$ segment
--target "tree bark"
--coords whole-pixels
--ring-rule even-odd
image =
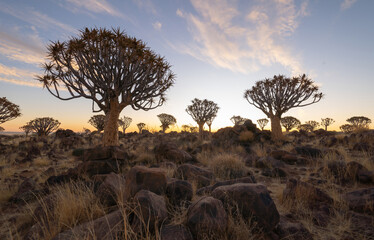
[[[211,133],[211,125],[208,125],[209,129],[209,133]]]
[[[272,140],[275,141],[282,140],[283,138],[282,130],[280,122],[280,117],[276,116],[272,116],[270,117],[271,123],[271,132]]]
[[[202,138],[203,132],[203,127],[205,123],[198,123],[199,129],[199,133]]]
[[[103,146],[117,146],[119,145],[118,138],[118,121],[120,113],[119,103],[118,103],[117,99],[113,99],[115,100],[111,100],[109,112],[106,113],[106,117],[104,129],[103,140]]]

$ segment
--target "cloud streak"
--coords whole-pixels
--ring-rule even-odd
[[[34,79],[34,78],[37,74],[38,73],[26,70],[25,70],[14,67],[8,67],[2,64],[0,64],[0,81],[6,82],[19,85],[37,87],[42,87],[42,84],[35,80]]]
[[[341,10],[346,10],[352,7],[353,4],[357,2],[357,0],[344,0],[341,4],[340,6]]]
[[[231,1],[225,0],[209,0],[205,1],[191,0],[192,5],[198,14],[191,13],[178,9],[176,14],[186,20],[189,32],[192,34],[193,41],[188,44],[177,46],[183,53],[191,55],[199,60],[206,61],[215,66],[228,69],[235,72],[247,73],[257,71],[263,66],[269,66],[273,64],[281,64],[293,74],[298,74],[304,71],[300,61],[285,44],[287,38],[293,34],[299,25],[299,19],[307,15],[307,6],[305,1],[298,8],[293,0],[276,0],[254,1],[247,9],[239,8],[239,4],[235,4]]]
[[[74,5],[79,8],[88,10],[89,12],[98,13],[103,13],[108,14],[112,16],[120,17],[124,18],[124,15],[112,6],[105,0],[67,0],[67,2]]]

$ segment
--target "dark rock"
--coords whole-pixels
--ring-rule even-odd
[[[117,205],[116,204],[118,199],[122,201],[126,200],[124,196],[125,190],[125,181],[123,177],[121,175],[112,173],[108,175],[107,175],[104,181],[99,187],[96,193],[96,195],[104,205],[109,206]]]
[[[308,146],[303,146],[301,147],[295,147],[294,151],[298,154],[299,154],[305,157],[319,158],[322,157],[322,151],[318,149]]]
[[[276,232],[279,236],[281,239],[296,240],[301,240],[299,239],[308,240],[313,240],[313,235],[304,227],[302,223],[296,221],[283,216],[280,216],[280,221],[276,228]]]
[[[126,151],[125,151],[119,147],[113,146],[109,147],[97,147],[89,149],[85,149],[84,152],[83,157],[83,161],[87,161],[106,160],[112,160],[120,162],[125,161],[129,159],[129,157]]]
[[[160,234],[161,240],[194,240],[192,235],[190,231],[183,225],[166,225],[161,228],[161,232]]]
[[[263,169],[262,171],[262,175],[264,176],[276,178],[277,177],[284,178],[288,176],[287,170],[284,169],[286,168],[275,168],[271,169]]]
[[[30,178],[28,178],[24,180],[20,185],[17,192],[9,199],[10,202],[18,204],[20,203],[24,203],[32,201],[36,199],[37,186],[36,182],[32,179]]]
[[[163,142],[155,146],[154,151],[155,157],[158,162],[168,161],[175,162],[180,164],[183,163],[192,162],[196,162],[196,160],[188,153],[180,149],[176,146],[176,144]]]
[[[189,182],[182,180],[175,180],[168,183],[166,189],[166,195],[168,198],[171,204],[180,206],[184,204],[183,203],[187,201],[191,201],[191,200],[193,196],[193,191],[192,186]]]
[[[191,164],[184,164],[179,166],[175,172],[175,177],[181,179],[191,181],[196,181],[199,188],[202,187],[210,185],[210,184],[214,177],[212,172],[208,170],[196,166]]]
[[[269,157],[262,157],[256,160],[255,167],[258,168],[280,168],[285,167],[285,164],[279,160],[276,159],[272,157],[268,156]]]
[[[374,187],[370,187],[372,188],[366,188],[353,191],[349,192],[344,195],[344,198],[348,204],[350,209],[357,212],[374,215]]]
[[[205,194],[209,194],[215,189],[218,187],[223,186],[230,185],[238,183],[256,183],[254,176],[251,176],[247,177],[240,178],[224,181],[217,182],[214,184],[213,185],[201,188],[196,191],[196,194],[201,195]]]

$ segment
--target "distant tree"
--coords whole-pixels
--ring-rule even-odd
[[[314,85],[314,82],[308,78],[307,78],[305,74],[298,77],[288,78],[282,75],[275,76],[271,79],[267,79],[256,82],[252,89],[245,91],[244,98],[251,104],[263,111],[271,121],[272,140],[278,140],[282,138],[282,132],[280,120],[283,114],[292,108],[306,106],[320,101],[324,94],[318,92],[318,86]],[[312,99],[309,103],[304,103],[310,98]]]
[[[93,116],[92,116],[88,122],[89,123],[94,127],[96,128],[98,132],[99,132],[103,131],[105,126],[105,122],[106,116],[104,115],[95,115]]]
[[[130,125],[132,121],[132,118],[124,116],[124,117],[119,119],[119,126],[122,128],[123,132],[124,134],[126,130]]]
[[[335,122],[335,120],[331,118],[322,118],[321,121],[321,125],[325,127],[325,131],[327,131],[327,127],[331,125]]]
[[[371,124],[371,119],[368,118],[363,116],[355,116],[345,120],[348,122],[355,128],[353,129],[364,129],[369,128],[370,122]]]
[[[240,117],[242,116],[235,116],[235,115],[230,118],[230,119],[234,124],[235,126],[244,124],[244,122],[248,119],[244,118]]]
[[[198,132],[199,128],[195,126],[191,126],[190,125],[189,130],[191,133],[195,133]]]
[[[6,99],[6,97],[1,97],[0,100],[0,124],[14,119],[20,116],[21,116],[20,110],[19,106],[13,103]]]
[[[165,101],[165,93],[174,83],[175,76],[171,71],[171,66],[164,58],[154,52],[142,41],[127,35],[119,29],[91,28],[93,29],[84,28],[78,36],[63,42],[52,42],[48,47],[49,62],[44,64],[45,75],[37,77],[52,95],[62,100],[68,100],[81,97],[93,100],[92,108],[93,112],[103,111],[106,117],[102,142],[104,146],[118,145],[118,121],[120,113],[125,107],[130,106],[135,110],[147,110],[154,109],[162,105]],[[68,91],[60,91],[64,88]]]
[[[211,132],[211,127],[212,123],[214,120],[216,116],[212,116],[212,118],[208,119],[206,123],[208,126],[210,134]]]
[[[3,132],[5,129],[4,128],[0,126],[0,132]]]
[[[183,125],[181,126],[182,130],[182,131],[187,132],[190,130],[190,125]]]
[[[137,126],[139,130],[139,133],[142,133],[142,131],[146,125],[145,123],[138,123]]]
[[[300,130],[298,131],[302,130],[300,131],[312,132],[314,128],[313,126],[307,123],[303,124],[298,125],[298,127],[296,127]]]
[[[162,132],[165,133],[165,131],[170,127],[168,126],[173,125],[177,122],[174,116],[164,113],[158,115],[157,116],[159,119],[161,123]]]
[[[262,118],[264,119],[258,119],[257,122],[259,125],[262,131],[263,131],[265,126],[268,124],[269,120],[266,118]]]
[[[314,131],[319,125],[319,123],[317,121],[311,120],[304,123],[307,124],[311,126],[311,131]]]
[[[37,118],[33,120],[26,124],[31,126],[33,131],[37,133],[38,136],[46,136],[52,132],[56,130],[57,130],[60,125],[60,123],[59,121],[49,117],[45,117],[41,118]]]
[[[282,125],[286,130],[288,132],[293,128],[294,128],[301,124],[301,122],[296,118],[291,116],[287,116],[282,118],[281,117],[281,121],[280,119]]]
[[[29,133],[33,131],[33,129],[31,125],[27,124],[24,124],[26,125],[20,127],[19,129],[25,132],[26,138],[27,138]]]
[[[83,132],[85,135],[89,135],[91,132],[92,131],[86,128],[83,128]]]
[[[219,109],[218,105],[212,101],[206,100],[208,99],[200,100],[196,98],[192,101],[192,105],[187,106],[186,112],[189,114],[198,125],[199,126],[199,130],[200,136],[203,132],[203,127],[206,122],[211,119],[215,117],[216,117],[217,113]]]
[[[340,129],[342,132],[349,133],[353,131],[354,131],[355,127],[353,125],[349,124],[344,124],[340,126]]]

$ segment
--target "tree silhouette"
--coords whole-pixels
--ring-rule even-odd
[[[98,132],[99,132],[103,131],[105,126],[105,122],[106,116],[104,115],[95,115],[93,116],[92,116],[88,122],[89,123],[94,127],[96,128]]]
[[[288,132],[293,128],[294,128],[301,124],[301,122],[296,118],[291,116],[287,116],[282,118],[281,117],[281,121],[280,119],[282,125],[286,130]]]
[[[317,121],[311,120],[304,123],[307,124],[311,126],[311,131],[314,131],[319,125],[319,123]]]
[[[33,129],[31,125],[28,124],[24,124],[26,125],[20,127],[19,129],[25,132],[26,138],[27,138],[29,133],[32,132]]]
[[[119,126],[122,128],[123,132],[124,134],[126,130],[130,125],[132,121],[132,118],[124,116],[123,118],[119,119]]]
[[[176,122],[176,120],[174,116],[164,113],[158,115],[157,116],[159,119],[161,123],[162,132],[165,133],[165,132],[169,127],[170,125],[174,125]]]
[[[182,131],[187,132],[190,130],[190,125],[185,125],[187,124],[181,126],[182,130]]]
[[[142,131],[146,125],[145,123],[138,123],[137,126],[139,130],[139,133],[142,133]]]
[[[1,97],[0,100],[0,124],[4,123],[4,122],[12,120],[20,116],[21,116],[20,110],[19,106],[13,103],[6,99],[6,97]]]
[[[215,115],[211,117],[213,118],[208,119],[206,123],[208,126],[210,134],[211,132],[211,127],[212,123],[214,120],[216,116]]]
[[[32,130],[36,132],[38,136],[46,136],[52,132],[53,131],[57,130],[60,125],[60,123],[59,121],[49,117],[45,117],[41,118],[37,118],[33,120],[26,124],[31,126]]]
[[[353,131],[355,130],[353,129],[355,129],[353,125],[349,124],[344,124],[340,126],[340,129],[342,132],[349,133]]]
[[[5,129],[4,128],[0,126],[0,132],[3,132]]]
[[[321,121],[321,125],[325,127],[325,131],[327,131],[327,127],[331,125],[335,122],[335,120],[331,118],[322,118]]]
[[[268,124],[269,120],[266,118],[262,118],[264,119],[258,119],[257,122],[259,125],[261,129],[261,131],[263,131],[265,126]]]
[[[52,95],[62,100],[66,100],[83,97],[92,100],[92,112],[104,111],[106,117],[104,129],[103,146],[118,145],[118,121],[120,113],[125,107],[130,106],[135,110],[148,110],[157,108],[165,102],[166,91],[173,85],[175,76],[171,71],[171,66],[164,58],[150,50],[143,41],[127,35],[119,29],[108,30],[104,28],[84,28],[78,36],[64,42],[52,42],[48,47],[48,54],[49,62],[44,64],[45,75],[37,77]]]
[[[187,106],[186,112],[190,115],[193,119],[197,123],[199,127],[199,130],[200,136],[203,132],[203,127],[206,122],[211,119],[215,117],[216,117],[219,108],[217,104],[212,101],[206,100],[208,99],[200,100],[196,98],[192,101],[192,105]]]
[[[307,78],[305,74],[298,77],[288,78],[282,75],[275,76],[271,79],[267,79],[256,82],[252,89],[245,91],[244,98],[251,104],[265,113],[268,118],[270,118],[271,122],[272,139],[277,140],[282,139],[282,132],[280,120],[283,114],[292,108],[310,105],[319,101],[323,96],[323,94],[318,92],[318,86],[314,85],[314,82],[308,78]],[[311,102],[306,102],[306,101],[311,98]]]
[[[311,125],[307,123],[303,124],[298,125],[298,129],[302,131],[311,132],[313,131],[314,127]]]
[[[244,124],[245,121],[249,119],[245,118],[240,117],[242,116],[235,116],[235,115],[230,118],[230,119],[234,124],[235,126]]]
[[[368,118],[363,116],[355,116],[345,120],[348,122],[352,125],[354,129],[362,129],[369,128],[370,122],[371,124],[371,119]]]

